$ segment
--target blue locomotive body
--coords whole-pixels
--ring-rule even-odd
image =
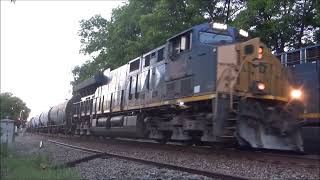
[[[213,23],[205,23],[186,30],[172,37],[163,45],[135,58],[124,65],[113,70],[107,69],[93,77],[74,87],[74,93],[79,95],[66,104],[61,123],[64,132],[85,135],[139,138],[147,138],[162,141],[179,141],[195,143],[237,143],[243,146],[272,149],[303,151],[302,143],[298,124],[293,113],[286,108],[290,106],[290,92],[291,88],[282,66],[277,59],[262,42],[259,38],[249,39],[247,32],[223,24]],[[49,112],[49,122],[51,117]]]
[[[315,46],[310,46],[278,55],[282,62],[290,72],[292,80],[295,85],[300,87],[304,93],[303,101],[304,107],[304,112],[300,116],[300,121],[302,125],[302,136],[304,140],[304,150],[311,152],[320,152],[320,45],[313,45]]]

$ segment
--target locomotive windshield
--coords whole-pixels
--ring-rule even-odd
[[[233,42],[233,38],[232,37],[228,35],[218,34],[206,32],[199,32],[199,39],[201,43],[210,44],[218,44],[231,43]]]

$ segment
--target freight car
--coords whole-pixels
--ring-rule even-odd
[[[147,138],[163,142],[170,141],[179,141],[197,143],[237,143],[243,146],[272,149],[301,151],[303,150],[299,124],[297,120],[298,113],[290,103],[292,99],[299,99],[301,94],[294,94],[290,96],[291,92],[301,92],[289,85],[287,73],[276,57],[272,55],[268,48],[261,42],[259,38],[249,39],[246,31],[237,29],[224,24],[214,23],[205,23],[186,30],[172,37],[163,45],[132,60],[128,63],[114,70],[107,69],[93,77],[74,87],[74,94],[78,95],[74,102],[65,104],[60,123],[66,132],[82,135]],[[49,111],[49,122],[52,117]]]
[[[302,90],[304,95],[301,100],[304,105],[304,112],[300,116],[300,121],[302,125],[302,135],[304,143],[304,149],[309,152],[315,153],[316,152],[320,152],[320,91],[320,45],[313,45],[285,53],[278,54],[278,57],[281,61],[284,66],[290,71],[292,76],[291,79],[293,83]]]
[[[71,117],[71,111],[72,105],[75,101],[79,101],[80,100],[78,96],[73,96],[70,100],[66,100],[66,101],[62,103],[50,108],[49,110],[42,112],[39,116],[33,117],[30,119],[29,124],[30,129],[34,129],[36,128],[38,132],[59,133],[66,133],[66,130],[72,126],[70,120],[68,120],[68,117]]]

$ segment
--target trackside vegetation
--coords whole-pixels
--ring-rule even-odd
[[[14,123],[19,127],[24,125],[28,117],[31,110],[29,109],[24,101],[18,97],[14,96],[12,93],[8,92],[2,92],[4,93],[0,93],[0,119],[4,119],[8,117],[10,119],[15,120],[19,120]]]
[[[27,180],[39,180],[37,179],[46,180],[58,180],[62,179],[75,180],[81,179],[80,178],[77,173],[70,169],[54,169],[52,164],[49,161],[48,157],[41,155],[28,155],[30,156],[23,155],[19,155],[13,152],[14,151],[5,144],[1,144],[1,175],[0,180],[18,180],[22,179]]]

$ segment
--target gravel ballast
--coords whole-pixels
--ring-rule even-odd
[[[44,141],[44,147],[40,151],[51,155],[53,161],[59,164],[92,155],[87,153],[65,148],[50,143],[45,139],[50,139],[85,147],[99,150],[111,153],[166,163],[174,164],[186,167],[227,174],[254,179],[319,179],[320,171],[320,165],[311,168],[292,164],[289,165],[284,163],[276,164],[263,162],[258,160],[250,159],[239,156],[239,157],[221,153],[216,154],[212,153],[197,153],[183,150],[179,151],[170,151],[165,148],[156,149],[142,146],[134,146],[123,143],[115,143],[115,141],[100,141],[80,140],[76,138],[70,139],[51,137],[50,138],[38,135],[33,135],[27,134],[26,136],[16,138],[16,149],[25,152],[37,153],[40,139]],[[80,174],[83,179],[209,179],[209,178],[188,173],[166,169],[115,158],[99,158],[78,164],[74,169]],[[25,148],[30,150],[25,150]]]
[[[101,179],[213,179],[203,176],[195,175],[189,173],[166,169],[129,161],[115,158],[98,158],[85,162],[80,163],[76,165],[73,169],[78,172],[78,173],[82,179],[88,179],[92,180]],[[14,148],[17,153],[23,155],[30,155],[41,154],[47,156],[53,163],[57,165],[62,164],[79,159],[92,155],[92,154],[80,151],[78,151],[56,145],[49,142],[47,137],[38,136],[38,135],[25,134],[25,136],[18,136],[15,141]],[[39,145],[40,141],[43,141],[43,147],[39,150]]]
[[[110,158],[102,159],[98,158],[90,161],[79,164],[76,168],[83,178],[88,179],[178,179],[212,179],[206,177],[178,171],[170,170],[162,168],[160,169],[156,167],[151,166],[132,162],[120,159],[114,158]]]
[[[250,179],[320,179],[320,166],[319,162],[315,167],[307,167],[295,164],[289,164],[285,162],[276,163],[265,161],[261,161],[254,158],[252,159],[241,156],[233,155],[226,153],[198,153],[182,149],[179,151],[170,151],[165,148],[150,148],[150,146],[139,146],[137,145],[133,146],[132,143],[117,143],[111,140],[100,141],[96,142],[91,140],[82,140],[79,143],[79,139],[67,139],[61,138],[57,140],[76,145],[91,148],[111,153],[127,156],[139,158],[178,165],[190,168],[199,169],[224,174],[242,177],[246,177]]]

